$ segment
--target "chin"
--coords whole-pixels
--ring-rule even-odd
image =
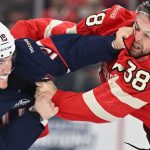
[[[141,55],[133,52],[129,52],[130,56],[131,56],[137,59],[138,58],[143,57]]]
[[[7,84],[8,81],[7,80],[5,81],[0,80],[0,89],[6,89],[8,86],[8,82]]]

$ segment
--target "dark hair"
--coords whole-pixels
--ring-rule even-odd
[[[141,13],[141,12],[149,16],[150,18],[150,0],[145,0],[147,1],[144,1],[138,6],[136,11],[138,12],[136,13]]]

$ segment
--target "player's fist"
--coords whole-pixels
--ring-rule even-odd
[[[112,43],[113,48],[118,49],[126,48],[125,47],[123,39],[125,39],[129,37],[129,36],[133,34],[133,28],[131,27],[123,27],[119,28],[119,29],[116,33],[116,37],[114,41]]]
[[[46,82],[36,82],[37,87],[36,90],[35,95],[35,99],[38,95],[39,97],[43,92],[47,92],[48,93],[47,96],[49,93],[49,99],[51,99],[53,97],[57,90],[57,88],[52,81],[48,81]]]
[[[44,120],[49,119],[57,114],[58,110],[59,110],[58,107],[56,107],[54,103],[50,100],[49,95],[49,93],[47,92],[43,92],[38,96],[36,97],[35,101],[34,108],[41,116]]]

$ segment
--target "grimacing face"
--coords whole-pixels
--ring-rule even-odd
[[[136,57],[134,58],[139,58],[150,53],[150,21],[149,17],[145,14],[143,13],[139,13],[133,27],[134,31],[135,39],[132,44],[129,52],[131,56]]]
[[[8,77],[11,72],[12,68],[12,56],[7,57],[2,59],[0,59],[0,89],[4,89],[7,88],[8,84]]]

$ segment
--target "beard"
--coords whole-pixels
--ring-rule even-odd
[[[131,50],[128,51],[128,52],[130,56],[134,57],[134,58],[138,59],[149,54],[150,53],[145,53],[142,51],[138,52]]]
[[[138,48],[137,43],[135,46],[134,41],[132,45],[131,44],[130,50],[128,50],[129,55],[135,58],[139,58],[146,55],[148,54],[146,52],[145,54],[142,46],[140,46]]]

